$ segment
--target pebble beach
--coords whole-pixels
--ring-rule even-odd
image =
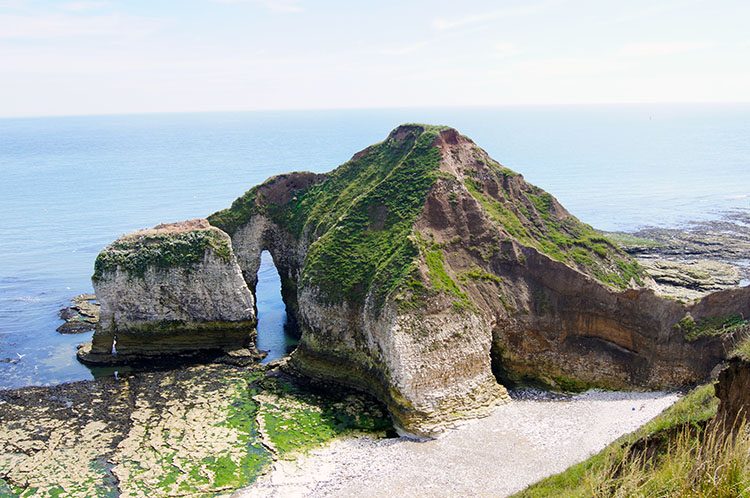
[[[551,396],[535,391],[514,392],[514,401],[497,408],[489,417],[468,422],[447,432],[437,439],[420,443],[406,438],[377,439],[370,436],[349,436],[336,439],[327,445],[293,459],[275,461],[273,470],[253,486],[236,492],[232,498],[269,497],[450,497],[463,496],[502,497],[510,495],[545,477],[558,473],[600,451],[617,438],[635,430],[678,400],[680,394],[665,392],[613,392],[591,391],[575,396]]]

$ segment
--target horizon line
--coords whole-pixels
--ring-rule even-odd
[[[181,110],[118,112],[94,112],[75,114],[42,114],[0,115],[0,120],[52,118],[139,116],[177,114],[209,114],[250,113],[340,112],[353,111],[390,111],[415,109],[413,110],[486,109],[515,108],[527,107],[531,108],[580,107],[615,107],[638,106],[683,106],[728,105],[750,105],[750,100],[746,101],[657,101],[622,102],[578,103],[524,103],[453,105],[439,105],[431,106],[427,105],[380,107],[348,107],[272,108]]]

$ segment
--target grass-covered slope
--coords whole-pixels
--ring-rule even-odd
[[[232,234],[254,214],[265,214],[296,237],[304,236],[312,241],[302,273],[302,285],[315,285],[320,291],[318,298],[323,302],[346,302],[361,304],[374,285],[378,304],[382,304],[386,296],[404,282],[418,253],[418,249],[410,238],[412,227],[423,207],[426,197],[436,178],[441,156],[440,149],[433,145],[441,128],[421,125],[406,125],[398,128],[383,142],[369,147],[329,174],[325,180],[300,191],[285,202],[274,202],[264,195],[269,183],[251,189],[228,209],[209,216],[210,223]]]
[[[632,283],[643,285],[644,272],[637,263],[606,237],[567,212],[552,195],[539,188],[524,181],[518,173],[502,166],[491,158],[481,149],[474,147],[473,153],[474,167],[465,169],[464,185],[474,198],[479,202],[490,217],[500,224],[507,233],[523,244],[534,248],[552,258],[577,268],[604,283],[620,288],[629,287]]]
[[[437,138],[449,128],[424,125],[402,125],[394,130],[385,141],[369,147],[329,174],[295,173],[272,178],[235,200],[231,207],[208,216],[209,223],[232,235],[256,214],[262,214],[297,239],[303,238],[311,243],[298,285],[317,287],[319,301],[326,303],[348,302],[355,305],[362,305],[372,289],[376,307],[381,307],[386,297],[412,280],[410,276],[420,255],[417,238],[413,234],[414,223],[422,212],[428,195],[438,178],[459,182],[479,203],[487,218],[493,221],[506,236],[576,268],[604,283],[620,288],[633,284],[642,285],[643,272],[636,263],[607,239],[567,212],[550,194],[525,182],[520,175],[503,167],[465,137],[449,143]],[[441,164],[459,163],[460,177],[441,169]],[[452,129],[448,135],[459,137]]]

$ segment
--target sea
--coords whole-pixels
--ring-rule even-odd
[[[97,253],[122,234],[161,223],[203,217],[230,205],[235,198],[272,175],[292,171],[326,172],[347,161],[355,152],[384,139],[398,124],[416,122],[454,126],[503,164],[557,197],[576,217],[600,230],[631,232],[645,227],[681,227],[691,222],[718,220],[733,213],[750,211],[750,104],[573,106],[201,113],[185,113],[0,119],[0,389],[58,384],[120,373],[111,369],[90,369],[75,361],[76,345],[90,340],[92,334],[60,335],[55,329],[63,323],[58,313],[76,295],[93,292],[90,278]],[[263,257],[258,288],[259,348],[270,351],[266,362],[283,357],[295,344],[285,332],[286,313],[280,297],[279,277],[267,252]]]

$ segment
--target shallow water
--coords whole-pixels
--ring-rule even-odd
[[[286,307],[280,298],[281,288],[280,278],[269,252],[264,250],[261,259],[261,263],[258,273],[258,283],[256,288],[258,315],[258,335],[257,348],[264,351],[268,351],[268,355],[262,360],[263,364],[281,359],[293,351],[298,342],[295,337],[286,331],[287,325],[287,318]]]
[[[486,109],[413,109],[364,111],[211,113],[17,119],[0,119],[0,220],[0,384],[0,388],[50,384],[92,378],[92,372],[74,360],[75,345],[90,339],[90,334],[63,337],[54,331],[62,322],[56,313],[75,295],[92,291],[90,279],[96,254],[121,234],[165,222],[201,217],[226,207],[244,191],[274,174],[296,170],[327,171],[348,160],[356,151],[385,138],[390,130],[404,121],[453,125],[506,166],[523,173],[528,180],[553,193],[574,215],[600,229],[633,230],[646,225],[675,226],[689,221],[715,219],[728,210],[750,209],[750,105],[517,107]],[[277,290],[260,290],[265,277],[275,274],[265,261],[259,285],[260,347],[273,349],[268,362],[289,347],[283,337],[284,308]]]

